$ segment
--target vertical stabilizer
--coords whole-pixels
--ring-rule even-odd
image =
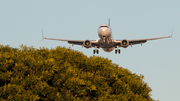
[[[108,26],[110,26],[110,17],[108,21]]]

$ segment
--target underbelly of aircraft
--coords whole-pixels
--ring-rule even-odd
[[[110,48],[101,48],[106,52],[110,52],[114,50],[114,47]]]

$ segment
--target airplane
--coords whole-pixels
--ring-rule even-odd
[[[112,52],[116,47],[115,52],[115,54],[119,53],[120,55],[120,50],[119,48],[121,47],[126,48],[131,45],[132,48],[132,45],[141,44],[142,47],[142,43],[146,43],[147,41],[160,39],[169,38],[173,36],[171,35],[172,36],[160,37],[154,38],[140,39],[126,40],[128,39],[118,40],[114,40],[112,37],[112,31],[110,25],[110,20],[109,18],[108,24],[109,25],[105,24],[100,25],[99,29],[98,27],[98,32],[99,40],[72,40],[62,39],[48,38],[44,37],[43,32],[42,30],[42,33],[43,39],[51,40],[64,41],[68,42],[68,43],[73,45],[71,46],[77,45],[81,45],[83,47],[87,48],[87,49],[92,47],[96,48],[93,51],[94,55],[96,52],[98,55],[99,51],[98,49],[101,48],[106,52]]]

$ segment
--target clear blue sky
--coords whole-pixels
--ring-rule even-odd
[[[126,48],[127,49],[121,48],[121,54],[119,55],[113,52],[107,53],[100,49],[100,53],[97,55],[110,59],[114,63],[118,64],[124,68],[129,69],[133,73],[145,75],[145,80],[152,89],[152,98],[162,101],[180,101],[179,93],[180,89],[180,45],[180,0],[107,0],[92,0],[88,1],[82,0],[30,0],[0,0],[0,44],[9,45],[12,47],[18,47],[22,44],[38,48],[43,46],[49,48],[54,48],[57,46],[61,46],[70,47],[71,45],[65,42],[44,40],[42,41],[41,31],[43,28],[45,37],[69,39],[78,39],[82,40],[87,39],[98,39],[97,28],[102,24],[108,22],[108,18],[111,18],[111,26],[113,33],[113,39],[132,39],[151,38],[171,35],[172,28],[174,28],[174,34],[173,36],[175,40],[171,39],[166,39],[151,41],[144,44]],[[93,48],[87,49],[75,45],[72,49],[78,50],[89,56],[93,56]]]

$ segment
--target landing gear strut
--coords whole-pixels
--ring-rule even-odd
[[[95,46],[95,50],[93,50],[94,55],[96,52],[98,55],[99,51],[98,49],[97,51],[97,46]]]
[[[115,54],[119,53],[120,55],[120,49],[118,49],[119,47],[118,45],[116,51],[115,49]]]

